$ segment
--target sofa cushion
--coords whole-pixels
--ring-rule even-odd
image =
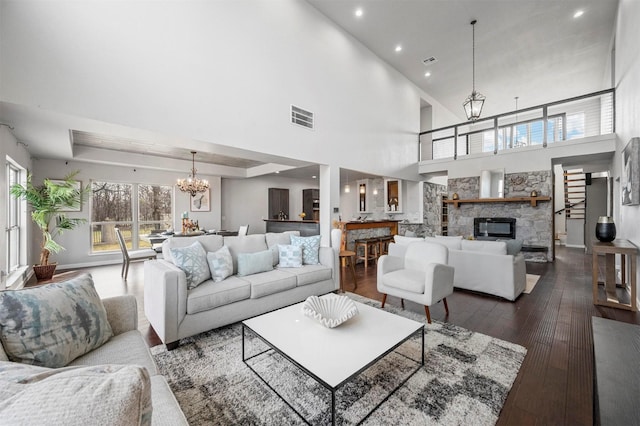
[[[266,243],[268,247],[272,252],[273,258],[273,266],[276,266],[279,262],[279,255],[278,246],[279,244],[286,245],[291,245],[291,235],[299,236],[300,232],[298,231],[286,231],[281,233],[266,233],[265,235]]]
[[[171,248],[170,251],[175,265],[185,272],[187,286],[190,290],[212,277],[207,260],[207,253],[199,241],[195,241],[190,245],[186,247],[181,247]]]
[[[414,293],[424,293],[425,289],[425,273],[419,270],[405,269],[400,269],[383,275],[382,280],[385,285]]]
[[[516,255],[521,251],[523,244],[524,241],[521,239],[500,239],[496,241],[502,241],[506,243],[507,254],[510,255]]]
[[[500,255],[507,255],[507,247],[505,241],[495,241],[473,240],[462,240],[461,245],[461,249],[465,251],[477,251],[485,253],[495,254]]]
[[[394,235],[394,242],[398,244],[409,244],[413,242],[422,241],[424,241],[424,239],[420,237],[411,237],[396,235]]]
[[[170,249],[173,248],[187,247],[197,241],[201,243],[206,252],[215,252],[223,246],[223,237],[220,235],[201,235],[203,236],[187,237],[173,237],[165,240],[162,245],[163,259],[173,263],[173,258]]]
[[[303,264],[308,265],[314,265],[319,263],[319,250],[321,237],[319,234],[314,236],[305,237],[295,236],[291,236],[291,244],[300,246],[302,248]]]
[[[296,276],[297,280],[297,285],[298,287],[326,280],[332,280],[332,270],[330,267],[319,264],[317,265],[305,265],[300,268],[287,268],[282,270]]]
[[[296,277],[293,275],[284,271],[275,269],[271,271],[242,277],[241,279],[247,281],[251,287],[251,298],[254,299],[291,289],[296,287]]]
[[[228,247],[224,246],[214,252],[208,252],[206,256],[213,281],[218,283],[233,274],[233,262]]]
[[[141,333],[137,330],[133,330],[112,337],[108,342],[88,353],[73,360],[68,366],[86,366],[104,364],[133,364],[145,367],[148,371],[150,375],[156,375],[157,371],[155,363],[151,357],[146,343]]]
[[[286,245],[278,244],[279,254],[279,260],[278,267],[283,268],[297,268],[302,267],[302,247],[295,245]]]
[[[265,234],[251,234],[253,235],[224,237],[224,245],[228,247],[232,257],[234,270],[234,274],[237,273],[237,269],[238,255],[241,253],[252,253],[267,250],[268,248],[266,243]]]
[[[211,280],[204,283],[194,289],[189,291],[187,298],[187,314],[193,314],[209,310],[238,301],[250,298],[251,294],[251,288],[250,283],[236,276],[231,276],[223,281],[217,283]]]
[[[462,236],[435,236],[435,240],[439,243],[445,245],[447,248],[459,250],[461,247],[461,241],[463,240]]]
[[[238,261],[237,276],[246,276],[269,271],[273,269],[272,260],[272,255],[270,250],[263,251],[252,253],[238,253]]]
[[[86,274],[69,281],[13,291],[0,291],[0,339],[9,359],[13,361],[55,368],[64,366],[76,358],[104,344],[113,334],[103,305],[95,289],[91,276]]]
[[[3,424],[22,425],[47,424],[84,426],[90,424],[150,425],[152,417],[151,386],[149,374],[144,368],[133,365],[104,365],[76,368],[51,369],[44,371],[40,368],[29,371],[34,366],[26,366],[8,362],[0,362],[0,418]],[[15,371],[16,366],[21,371]]]

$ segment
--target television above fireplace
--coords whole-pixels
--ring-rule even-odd
[[[487,239],[491,240],[500,239],[514,239],[516,236],[516,218],[504,218],[494,217],[490,218],[482,217],[478,217],[474,219],[474,238],[479,239]]]

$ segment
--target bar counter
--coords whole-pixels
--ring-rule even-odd
[[[275,232],[277,233],[287,231],[299,231],[301,236],[306,236],[319,235],[320,233],[319,221],[311,220],[273,220],[265,219],[266,225],[266,232]]]
[[[399,220],[367,220],[365,221],[360,221],[338,222],[338,226],[342,231],[342,241],[341,250],[354,250],[354,241],[362,236],[363,237],[389,235],[398,235],[398,224]],[[388,228],[387,232],[382,228]]]

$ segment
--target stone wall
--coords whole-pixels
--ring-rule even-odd
[[[424,197],[424,204],[423,217],[424,223],[423,228],[423,236],[433,236],[442,234],[442,195],[447,193],[447,187],[443,185],[425,182],[423,191]]]
[[[478,217],[511,217],[516,218],[516,238],[523,240],[525,245],[543,246],[548,248],[546,253],[525,253],[525,259],[537,261],[552,260],[553,238],[552,220],[553,216],[553,202],[538,202],[537,207],[533,207],[527,202],[459,204],[459,209],[450,204],[448,214],[449,219],[448,230],[448,235],[461,235],[465,237],[473,235],[473,218]],[[552,170],[546,170],[533,172],[505,174],[505,198],[527,196],[535,189],[539,196],[552,196]],[[479,177],[465,177],[448,180],[448,193],[450,199],[454,191],[458,193],[460,199],[479,198]]]

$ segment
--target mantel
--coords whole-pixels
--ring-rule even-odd
[[[552,197],[546,196],[538,196],[536,197],[522,197],[500,198],[492,198],[470,199],[459,199],[455,200],[451,199],[447,200],[443,200],[444,203],[449,204],[453,204],[457,208],[459,208],[459,205],[463,203],[491,203],[526,202],[530,202],[532,207],[536,207],[538,202],[546,201],[550,201]]]

